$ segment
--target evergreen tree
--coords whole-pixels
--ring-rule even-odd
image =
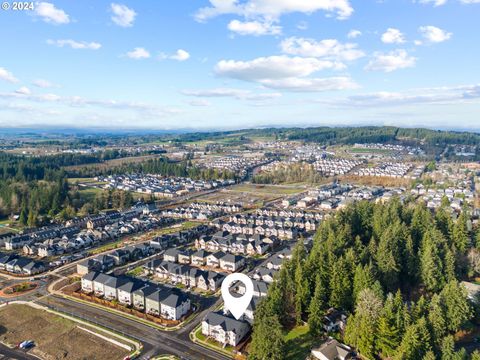
[[[317,275],[315,285],[315,290],[314,295],[310,303],[309,310],[308,322],[310,331],[314,336],[318,336],[322,333],[323,325],[323,310],[327,307],[326,298],[326,294],[320,275]]]

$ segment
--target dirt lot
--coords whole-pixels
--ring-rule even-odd
[[[36,344],[35,348],[31,350],[32,353],[46,360],[67,359],[65,360],[123,359],[129,352],[79,328],[74,322],[44,311],[35,309],[29,306],[12,304],[0,309],[0,340],[5,343],[12,344],[17,344],[22,341],[27,340],[34,340]]]

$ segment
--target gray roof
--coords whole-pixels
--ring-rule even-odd
[[[225,315],[219,312],[210,312],[203,320],[212,326],[216,326],[220,325],[224,331],[231,331],[235,333],[239,332],[240,329],[244,327],[251,327],[247,322],[237,320],[230,316]]]
[[[172,291],[170,295],[162,301],[162,304],[174,308],[181,306],[184,302],[188,301],[188,296],[181,292]]]
[[[99,272],[91,271],[90,272],[86,274],[81,278],[85,280],[91,281],[95,280],[100,273]]]

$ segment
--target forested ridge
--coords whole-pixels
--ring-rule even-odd
[[[458,281],[479,274],[479,236],[469,232],[468,216],[463,212],[455,222],[444,208],[433,214],[422,205],[411,203],[403,205],[396,199],[387,204],[375,204],[364,201],[351,206],[324,221],[314,238],[311,250],[307,251],[301,240],[295,248],[292,258],[284,263],[266,298],[262,300],[256,310],[250,358],[257,360],[285,359],[285,343],[283,334],[294,325],[308,322],[310,335],[321,342],[323,314],[330,308],[344,309],[349,315],[342,340],[356,349],[364,358],[424,359],[468,359],[466,351],[455,347],[454,336],[460,329],[475,326],[476,309],[467,297],[467,292]]]

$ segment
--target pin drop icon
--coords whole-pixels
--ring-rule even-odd
[[[252,280],[246,275],[242,273],[234,273],[229,275],[223,280],[221,288],[222,296],[224,303],[224,309],[230,311],[237,320],[244,314],[248,307],[253,296],[254,289]],[[230,292],[230,288],[232,284],[237,281],[239,281],[244,284],[245,288],[245,293],[240,297],[234,297]]]

